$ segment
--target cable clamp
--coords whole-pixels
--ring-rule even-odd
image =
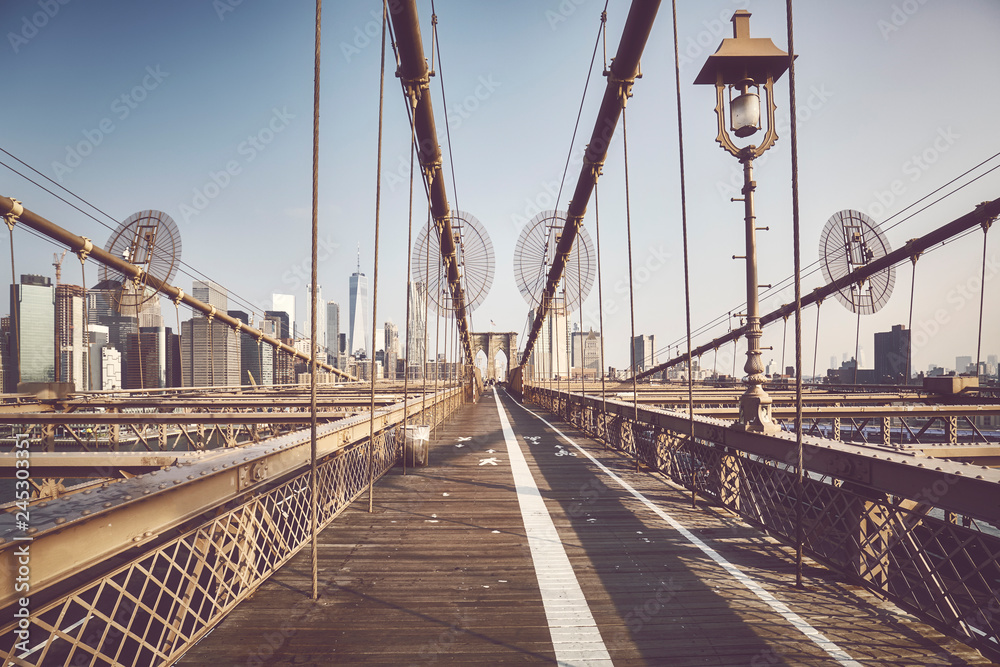
[[[182,289],[178,288],[178,293],[174,299],[175,306],[179,308],[180,305],[183,301],[185,294]]]
[[[210,324],[213,321],[216,314],[217,310],[215,306],[212,306],[207,318]]]
[[[12,205],[10,212],[4,215],[4,219],[10,231],[13,231],[14,226],[24,211],[24,209],[20,201],[15,199],[11,199]]]
[[[89,238],[85,237],[81,237],[84,242],[82,248],[76,252],[82,264],[84,263],[89,255],[93,249],[93,243]]]

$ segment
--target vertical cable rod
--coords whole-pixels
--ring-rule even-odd
[[[370,514],[373,510],[374,462],[375,452],[375,387],[376,383],[375,356],[377,325],[377,316],[380,214],[382,148],[384,97],[384,87],[386,32],[386,26],[388,18],[387,0],[383,0],[379,93],[376,181],[374,250],[372,328],[372,341],[370,379],[370,392],[368,478],[368,510]],[[313,294],[314,318],[316,298]]]
[[[319,139],[320,80],[321,26],[322,0],[316,0],[315,25],[313,135],[311,250],[311,352],[310,365],[311,369],[310,392],[310,511],[312,600],[318,599],[318,491],[317,466],[317,415],[316,392],[316,316],[318,237],[318,195]]]

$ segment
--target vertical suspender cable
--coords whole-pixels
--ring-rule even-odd
[[[987,250],[988,232],[991,222],[989,219],[982,223],[982,227],[984,235],[983,240],[982,267],[982,272],[980,286],[980,300],[976,365],[976,376],[979,377],[980,373],[981,345],[982,339],[983,317],[983,312],[985,288],[985,275]]]
[[[375,210],[374,258],[373,281],[372,334],[370,384],[370,408],[369,419],[370,425],[368,467],[368,510],[371,514],[373,510],[374,463],[375,451],[374,428],[375,418],[375,386],[376,382],[375,359],[377,324],[378,268],[380,216],[381,172],[383,115],[386,30],[388,15],[387,0],[383,0],[381,47],[377,155],[377,162]]]
[[[676,0],[672,1],[673,36],[674,42],[674,59],[677,117],[682,231],[684,270],[686,340],[687,347],[688,393],[689,441],[693,446],[694,436],[693,377],[693,366],[691,336],[690,272],[689,267],[688,236],[686,213],[686,192],[681,91],[678,37]],[[696,486],[692,482],[692,506],[696,501]]]
[[[311,438],[310,457],[310,502],[311,554],[312,600],[318,599],[318,491],[317,468],[317,431],[316,370],[317,263],[318,251],[318,190],[319,144],[320,74],[321,36],[321,22],[322,0],[316,0],[315,26],[314,81],[312,189],[311,256],[311,325],[310,434]]]
[[[629,186],[627,141],[626,104],[627,99],[623,90],[621,95],[622,111],[622,128],[624,159],[625,196],[626,210],[629,280],[630,311],[632,374],[633,402],[634,406],[633,417],[633,426],[638,421],[637,376],[639,363],[635,353],[635,330],[633,266],[631,232]],[[635,450],[635,459],[636,471],[640,465],[638,443],[633,429],[633,435],[632,439]]]
[[[796,586],[802,587],[803,528],[802,524],[804,496],[802,400],[802,375],[801,276],[799,199],[798,178],[796,107],[792,0],[786,0],[787,30],[789,65],[790,127],[792,193],[795,318],[796,380],[796,435],[797,451],[796,476]]]
[[[600,233],[598,187],[597,183],[600,173],[600,167],[594,166],[594,178],[595,182],[594,191],[597,258],[597,268],[599,311],[600,343],[600,368],[602,409],[600,417],[602,423],[605,427],[602,443],[607,449],[608,440],[606,428],[606,393],[605,370],[605,349],[604,345],[605,335],[603,315],[603,300]]]
[[[12,289],[16,295],[16,301],[11,309],[12,319],[12,323],[17,350],[17,385],[21,380],[21,371],[22,367],[20,362],[22,351],[20,336],[19,315],[20,304],[22,296],[22,290],[18,289],[16,279],[13,231],[14,227],[14,218],[12,217],[7,219],[10,238],[10,248]]]
[[[815,337],[814,344],[814,354],[812,370],[812,379],[814,383],[816,380],[816,367],[818,351],[818,343],[820,320],[820,308],[823,301],[824,300],[820,299],[816,301],[816,308],[817,312],[816,319]]]
[[[915,253],[911,258],[912,267],[911,272],[911,290],[909,308],[909,312],[907,329],[910,333],[911,338],[907,345],[906,356],[906,366],[904,380],[904,384],[908,385],[910,382],[912,359],[912,324],[914,300],[915,288],[915,275],[916,265],[919,255]],[[902,441],[902,430],[901,428],[900,436]]]
[[[415,145],[415,129],[412,117],[412,106],[410,111],[411,141],[410,174],[408,210],[408,233],[406,249],[407,255],[406,281],[407,285],[406,294],[406,320],[404,328],[404,335],[406,350],[406,354],[404,358],[404,409],[403,432],[403,449],[402,453],[403,465],[403,473],[404,477],[407,469],[405,444],[408,422],[408,392],[411,360],[413,355],[410,333],[411,302],[414,297],[412,293],[411,262],[414,179]]]
[[[423,317],[424,321],[423,342],[423,347],[421,363],[422,395],[422,411],[425,421],[427,417],[426,408],[427,380],[426,376],[428,344],[429,280],[429,255],[431,227],[431,214],[430,201],[428,201],[428,219],[427,223],[428,227],[425,242],[425,263],[424,302]]]

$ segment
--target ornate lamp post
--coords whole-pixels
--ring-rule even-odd
[[[780,428],[771,418],[771,399],[761,386],[765,379],[760,347],[761,330],[759,314],[754,202],[753,160],[773,145],[777,138],[774,115],[775,107],[772,85],[788,67],[788,54],[775,46],[770,38],[750,38],[749,19],[751,15],[747,10],[738,10],[733,14],[734,38],[725,38],[716,53],[709,57],[696,79],[695,84],[715,85],[717,93],[716,113],[718,121],[717,143],[743,164],[744,176],[743,199],[745,210],[747,318],[747,360],[745,366],[747,389],[741,397],[739,418],[733,427],[742,430],[766,433],[778,432]],[[760,93],[762,87],[767,99],[766,131],[761,145],[736,146],[729,132],[741,139],[752,136],[762,129]],[[727,131],[725,105],[727,90],[729,101],[729,126]],[[733,98],[734,88],[738,96]]]

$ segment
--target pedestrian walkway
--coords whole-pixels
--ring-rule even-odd
[[[953,665],[990,664],[972,650],[899,613],[861,589],[841,584],[835,575],[813,564],[807,568],[805,590],[795,590],[792,552],[722,509],[700,502],[692,508],[690,495],[653,473],[634,471],[632,463],[559,424],[550,424],[504,395],[487,392],[477,404],[463,408],[433,436],[429,467],[404,471],[398,467],[375,486],[372,513],[364,496],[320,534],[319,546],[320,601],[311,601],[311,552],[305,548],[179,662],[184,665],[476,664],[657,665]]]

